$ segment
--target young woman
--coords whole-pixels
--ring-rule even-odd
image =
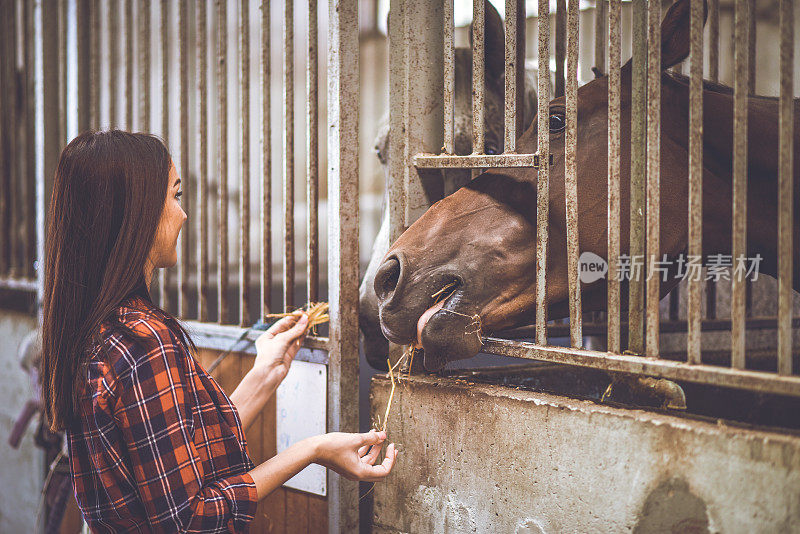
[[[186,216],[180,204],[181,181],[163,143],[154,136],[117,131],[81,133],[63,150],[58,164],[49,214],[44,307],[42,385],[47,415],[54,430],[66,430],[75,495],[86,523],[95,532],[201,532],[246,531],[255,514],[258,501],[312,462],[327,466],[349,479],[377,481],[390,474],[397,452],[391,443],[382,464],[374,465],[386,436],[382,431],[357,434],[332,433],[304,440],[256,467],[247,454],[245,431],[284,378],[305,334],[308,317],[281,319],[256,341],[256,362],[229,397],[194,359],[195,348],[179,322],[151,302],[148,289],[155,269],[173,266],[177,262],[176,242]]]

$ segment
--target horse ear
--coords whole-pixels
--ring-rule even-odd
[[[504,24],[498,12],[490,2],[487,0],[484,2],[485,8],[485,31],[484,35],[485,43],[485,62],[486,82],[490,84],[493,83],[500,83],[504,75],[505,53],[505,41]],[[470,24],[469,39],[471,46],[473,43],[472,24]]]
[[[671,5],[661,24],[661,69],[667,69],[681,62],[689,55],[690,39],[690,0],[679,0]],[[707,1],[703,0],[703,26],[707,16]]]

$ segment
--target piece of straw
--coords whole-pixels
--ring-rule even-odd
[[[391,409],[393,397],[395,390],[396,385],[393,373],[393,367],[389,359],[387,359],[387,363],[389,367],[389,373],[392,384],[389,400],[388,401],[383,424],[382,431],[386,431],[388,420],[389,414]],[[402,359],[402,358],[398,360],[398,364]]]
[[[309,302],[302,308],[290,312],[270,314],[265,315],[263,319],[277,319],[290,316],[295,316],[299,318],[303,313],[307,314],[309,319],[306,330],[311,330],[313,334],[316,334],[316,326],[323,324],[329,321],[329,313],[328,315],[329,305],[327,302],[319,302],[315,303]]]

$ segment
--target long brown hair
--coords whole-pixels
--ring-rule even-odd
[[[191,341],[177,321],[152,303],[144,279],[145,263],[154,240],[167,193],[171,158],[162,141],[153,135],[112,130],[100,132],[89,131],[76,137],[62,151],[57,167],[50,204],[45,261],[45,285],[42,334],[43,352],[41,380],[45,411],[53,430],[64,430],[73,420],[82,375],[81,370],[88,357],[87,349],[103,322],[113,321],[115,309],[133,294],[143,297],[174,334],[193,350]],[[122,324],[111,325],[139,338]]]

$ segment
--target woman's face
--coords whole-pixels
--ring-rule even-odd
[[[181,228],[187,217],[180,204],[181,190],[181,180],[174,165],[171,163],[169,173],[169,183],[165,203],[156,233],[155,239],[150,254],[151,265],[155,268],[173,267],[177,262],[177,241]]]

